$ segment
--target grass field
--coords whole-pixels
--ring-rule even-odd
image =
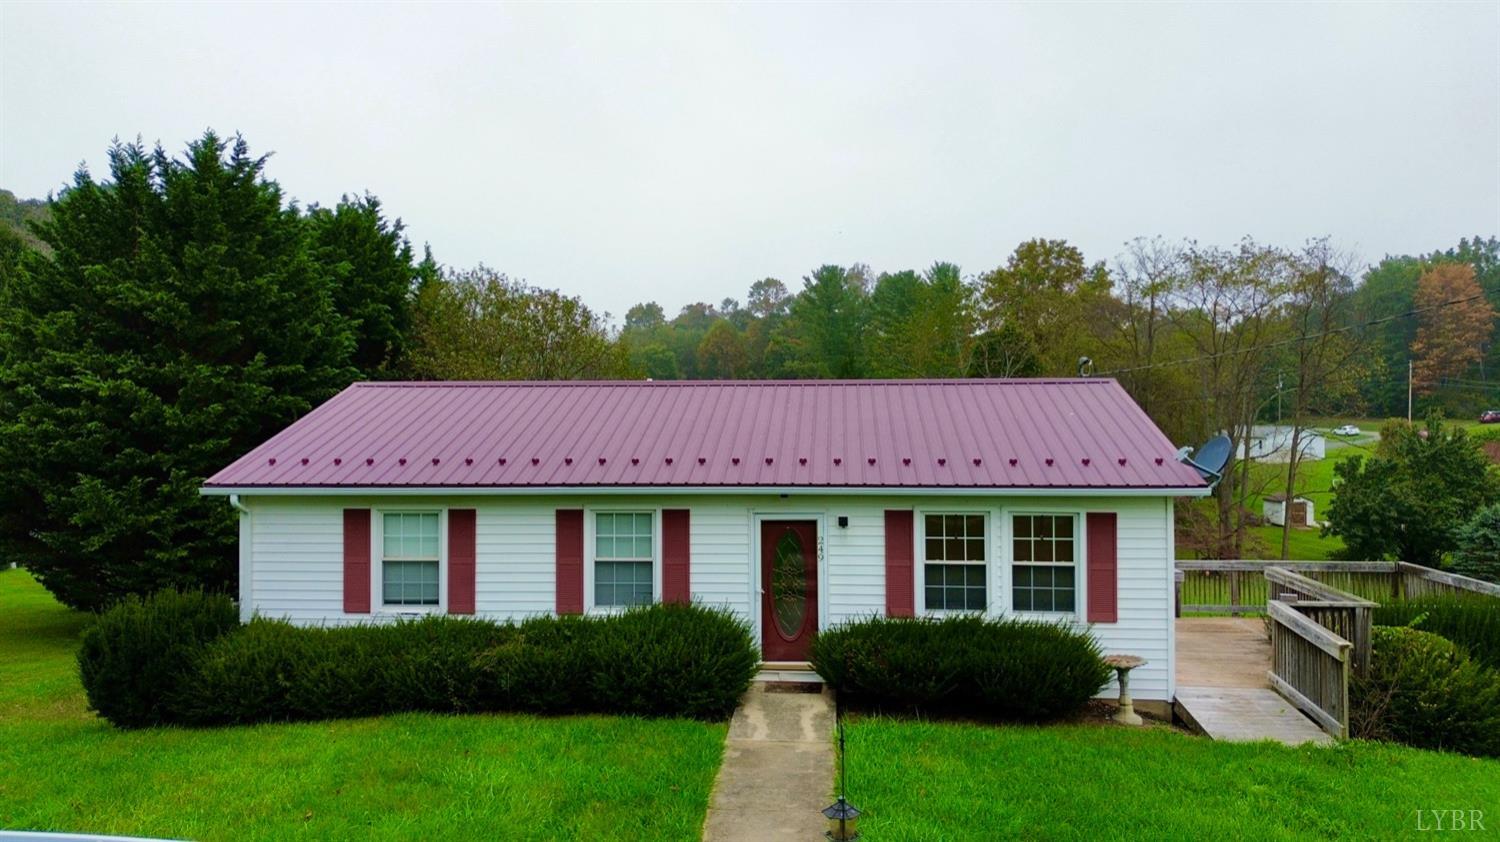
[[[865,814],[860,828],[867,842],[997,839],[1373,839],[1418,837],[1416,810],[1459,809],[1485,811],[1488,833],[1467,833],[1467,838],[1492,838],[1500,827],[1500,762],[1369,743],[1349,743],[1325,749],[1215,742],[1162,728],[1128,729],[1096,725],[996,727],[869,718],[850,721],[847,736],[848,796]]]
[[[204,730],[158,729],[131,732],[117,731],[87,712],[73,657],[83,617],[57,605],[23,570],[0,570],[0,828],[131,834],[207,840],[466,839],[698,839],[723,747],[724,725],[601,717],[457,716],[413,715],[334,722]]]

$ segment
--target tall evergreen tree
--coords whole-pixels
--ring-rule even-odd
[[[863,375],[862,332],[865,324],[867,299],[864,272],[851,275],[848,270],[836,265],[824,265],[805,278],[803,291],[793,300],[789,317],[767,351],[767,365],[779,376],[802,378],[856,378]]]
[[[357,198],[346,197],[331,209],[313,207],[308,214],[317,260],[333,272],[333,302],[339,314],[349,321],[355,335],[354,365],[367,377],[382,378],[393,376],[408,350],[414,294],[418,271],[400,220],[388,221],[384,216],[378,199],[368,195]]]
[[[0,301],[0,458],[8,477],[0,487],[0,554],[25,563],[64,604],[97,609],[121,596],[175,585],[231,589],[236,573],[232,511],[221,500],[199,497],[201,480],[352,380],[353,333],[334,307],[331,271],[316,260],[305,220],[263,173],[265,158],[252,157],[242,138],[231,144],[208,132],[179,159],[131,143],[110,148],[110,181],[98,182],[81,170],[37,230],[50,252],[27,251]]]

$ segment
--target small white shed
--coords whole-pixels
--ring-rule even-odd
[[[1263,516],[1266,523],[1277,526],[1285,526],[1288,509],[1285,494],[1272,494],[1263,499]],[[1315,518],[1313,501],[1305,497],[1297,496],[1292,498],[1291,511],[1291,521],[1293,527],[1312,527],[1317,525]]]

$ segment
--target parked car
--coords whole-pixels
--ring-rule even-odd
[[[1500,410],[1488,410],[1481,413],[1478,421],[1485,424],[1492,423],[1500,423]]]
[[[1358,427],[1352,424],[1346,424],[1336,428],[1332,431],[1335,435],[1342,436],[1352,436],[1359,435],[1361,431]]]

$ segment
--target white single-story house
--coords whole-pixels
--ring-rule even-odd
[[[1250,428],[1249,435],[1240,441],[1239,458],[1275,463],[1290,461],[1294,427],[1274,425],[1255,425]],[[1299,460],[1317,461],[1325,458],[1325,437],[1321,432],[1304,427],[1297,436],[1297,448],[1300,453]]]
[[[1266,523],[1276,526],[1284,526],[1286,522],[1287,510],[1286,496],[1282,494],[1270,494],[1263,499],[1263,517]],[[1293,527],[1312,527],[1318,525],[1315,516],[1313,500],[1302,496],[1294,496],[1292,500],[1291,513]]]
[[[1118,383],[1110,379],[921,381],[362,383],[353,385],[207,480],[202,493],[223,496],[240,512],[240,610],[303,624],[363,623],[438,611],[514,620],[540,614],[607,612],[654,600],[694,600],[728,607],[749,622],[771,674],[804,666],[809,642],[819,630],[871,615],[940,615],[954,611],[1040,618],[1090,627],[1107,652],[1138,655],[1149,661],[1131,676],[1136,698],[1170,703],[1174,693],[1173,498],[1207,494],[1208,486]]]

